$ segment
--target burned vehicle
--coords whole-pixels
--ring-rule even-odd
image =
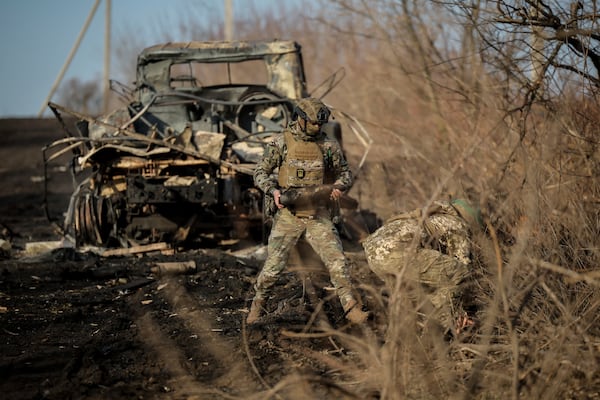
[[[127,104],[105,116],[94,118],[73,111],[54,103],[48,105],[61,122],[65,115],[77,119],[75,133],[64,124],[68,137],[51,144],[44,149],[45,164],[69,151],[74,152],[72,167],[81,180],[73,193],[63,225],[64,233],[78,245],[86,244],[107,247],[125,247],[161,242],[178,244],[203,234],[222,239],[264,238],[268,228],[263,211],[263,195],[253,184],[252,173],[264,150],[264,146],[283,130],[289,122],[294,100],[308,96],[300,45],[296,42],[275,40],[251,42],[204,42],[170,43],[147,48],[138,55],[135,86],[131,89],[123,85],[115,85]],[[341,129],[336,121],[325,128],[341,140]]]

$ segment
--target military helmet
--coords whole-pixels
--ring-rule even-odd
[[[303,119],[314,124],[322,125],[328,122],[331,112],[325,104],[316,98],[302,98],[295,103],[292,115],[292,120],[296,120],[299,118]]]
[[[472,206],[467,200],[461,199],[452,199],[451,204],[456,210],[462,219],[463,219],[469,224],[474,227],[482,228],[484,227],[484,223],[482,215],[480,208]]]

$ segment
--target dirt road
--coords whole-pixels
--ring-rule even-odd
[[[250,329],[244,323],[254,278],[260,265],[260,258],[240,257],[235,248],[194,249],[172,255],[153,253],[144,256],[108,257],[61,248],[32,255],[24,255],[29,243],[61,240],[46,216],[44,208],[42,146],[62,136],[55,120],[2,120],[0,124],[0,156],[2,160],[0,206],[3,239],[12,244],[11,255],[4,253],[0,265],[0,390],[3,399],[64,398],[91,399],[152,398],[178,399],[265,398],[276,393],[284,398],[352,398],[356,382],[346,380],[331,364],[332,360],[352,361],[353,354],[338,338],[324,334],[310,334],[333,328],[345,333],[360,334],[359,328],[346,326],[340,306],[331,298],[326,274],[317,266],[303,275],[292,269],[282,277],[270,306],[272,311],[264,323]],[[71,190],[67,164],[47,172],[53,188],[47,200],[51,219],[60,220]],[[151,270],[163,262],[185,262],[196,266],[184,274],[159,274]],[[360,252],[350,248],[349,255],[354,261],[356,279],[370,279]],[[298,384],[300,374],[305,378]]]

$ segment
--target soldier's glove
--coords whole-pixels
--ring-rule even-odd
[[[464,313],[458,317],[456,321],[455,332],[457,335],[470,328],[474,326],[476,322],[465,313]]]

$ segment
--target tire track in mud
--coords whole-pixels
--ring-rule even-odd
[[[240,336],[229,339],[220,334],[221,329],[215,326],[216,316],[210,309],[211,304],[193,297],[177,279],[172,277],[164,277],[157,282],[162,288],[159,295],[168,305],[170,314],[168,318],[182,325],[185,332],[178,332],[177,336],[190,338],[190,346],[183,346],[165,333],[166,323],[150,313],[146,312],[137,317],[135,321],[139,329],[139,339],[164,362],[166,372],[171,376],[168,390],[187,399],[194,396],[202,398],[212,394],[219,398],[230,397],[230,393],[249,396],[262,389],[251,371],[250,364],[241,351],[242,346]],[[193,372],[198,366],[212,369],[210,374],[202,373],[203,381],[199,380],[199,376]],[[192,350],[195,354],[189,354]],[[241,390],[246,391],[237,394]]]

